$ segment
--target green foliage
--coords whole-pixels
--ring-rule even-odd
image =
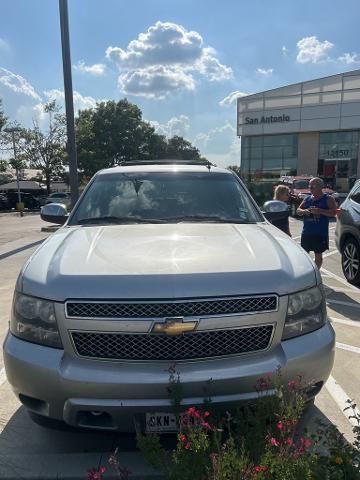
[[[284,385],[279,371],[276,375],[260,378],[255,386],[259,396],[256,405],[228,413],[222,418],[218,418],[209,412],[190,407],[180,419],[180,429],[176,450],[172,452],[166,451],[161,445],[159,436],[138,434],[138,446],[147,461],[170,480],[348,480],[360,480],[360,459],[358,447],[360,439],[360,419],[353,403],[349,401],[349,408],[352,412],[351,417],[356,419],[358,427],[353,428],[356,440],[351,446],[333,426],[323,425],[310,437],[305,433],[300,432],[298,426],[304,410],[306,398],[303,392],[305,388],[300,377]],[[174,366],[169,369],[169,394],[177,413],[181,404],[178,390],[180,375]]]
[[[64,171],[64,166],[66,159],[66,152],[65,148],[66,142],[66,128],[65,117],[61,112],[55,101],[47,103],[44,107],[44,111],[48,116],[48,126],[47,130],[42,130],[36,121],[32,129],[24,129],[21,136],[23,140],[19,146],[19,159],[28,163],[30,167],[40,170],[45,179],[48,195],[50,192],[50,186],[51,178],[58,176]]]
[[[124,99],[117,102],[113,101],[101,102],[94,108],[80,111],[76,123],[76,129],[78,164],[85,176],[91,176],[100,169],[112,167],[126,160],[173,158],[194,159],[200,158],[199,151],[188,142],[181,137],[174,137],[168,141],[163,135],[156,134],[153,126],[143,120],[141,111],[138,106]]]

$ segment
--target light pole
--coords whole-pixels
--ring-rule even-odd
[[[69,157],[69,172],[72,207],[76,202],[79,196],[78,177],[77,165],[76,144],[74,117],[73,95],[72,84],[71,63],[70,50],[69,29],[68,14],[68,9],[67,0],[59,0],[60,24],[61,31],[62,53],[63,65],[64,87],[65,103],[67,127],[67,149]]]
[[[4,132],[13,134],[12,135],[12,139],[14,155],[14,159],[16,174],[17,189],[18,197],[18,201],[20,213],[20,216],[23,217],[23,209],[21,206],[21,197],[19,179],[19,170],[17,162],[17,156],[15,138],[15,133],[20,132],[21,132],[21,128],[17,127],[9,127],[2,130],[4,131]]]

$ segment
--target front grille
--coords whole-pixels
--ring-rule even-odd
[[[75,331],[71,332],[72,338],[77,352],[80,356],[101,359],[132,360],[176,360],[195,359],[224,356],[260,351],[266,349],[270,343],[273,329],[273,325],[261,325],[263,326],[246,327],[235,329],[204,331],[189,333],[179,336],[167,336],[163,334],[132,334],[84,332]]]
[[[66,313],[68,317],[77,318],[153,318],[176,317],[201,316],[253,313],[275,311],[277,308],[277,295],[268,295],[266,296],[261,296],[230,298],[165,302],[79,302],[69,301],[66,305]]]

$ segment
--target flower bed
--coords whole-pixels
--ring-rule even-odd
[[[317,422],[316,433],[300,432],[299,423],[306,407],[306,399],[304,386],[300,377],[283,385],[280,372],[273,377],[269,376],[259,379],[256,385],[259,397],[256,405],[246,406],[235,411],[221,414],[212,408],[210,398],[202,408],[191,407],[187,409],[185,415],[179,416],[180,431],[177,436],[177,447],[172,453],[163,448],[158,435],[137,433],[138,446],[148,463],[170,480],[335,480],[360,480],[360,419],[355,413],[354,404],[349,400],[348,414],[357,420],[357,425],[354,429],[355,442],[350,445],[335,427]],[[181,412],[181,387],[180,376],[172,367],[170,371],[169,392],[176,416]],[[116,452],[110,459],[110,464],[116,471],[120,480],[131,479],[131,473],[120,465]],[[89,472],[88,480],[100,480],[106,468],[102,466]],[[276,394],[271,396],[266,395],[270,389],[275,388]]]

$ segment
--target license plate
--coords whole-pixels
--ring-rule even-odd
[[[175,415],[170,413],[156,412],[152,413],[146,413],[146,432],[158,433],[171,432],[177,432],[179,429],[177,420]]]

